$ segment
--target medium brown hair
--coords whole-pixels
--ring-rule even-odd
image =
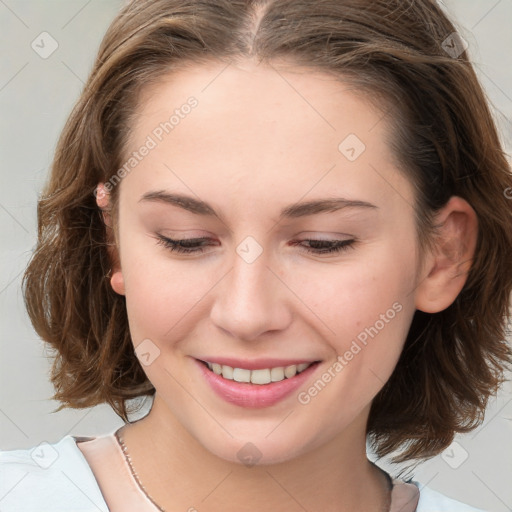
[[[398,166],[416,188],[415,213],[418,239],[423,250],[432,240],[434,215],[454,194],[465,199],[476,211],[479,227],[475,256],[464,287],[452,305],[435,315],[416,311],[402,353],[393,374],[372,402],[366,431],[378,456],[401,450],[395,461],[433,456],[450,444],[456,432],[467,432],[481,423],[487,401],[503,381],[505,366],[511,362],[511,351],[505,339],[512,280],[512,212],[505,193],[512,185],[511,175],[486,99],[466,53],[450,56],[445,41],[454,48],[455,27],[433,0],[135,0],[124,7],[108,29],[88,81],[61,134],[49,180],[38,205],[38,245],[23,280],[27,310],[37,333],[56,351],[51,376],[61,407],[83,408],[107,402],[123,420],[128,421],[127,400],[155,393],[136,356],[130,337],[124,297],[114,292],[105,276],[110,269],[108,234],[93,192],[99,182],[107,182],[123,164],[123,156],[142,90],[176,69],[213,61],[229,63],[251,58],[269,64],[279,60],[332,75],[364,92],[367,99],[389,112],[389,141]],[[110,192],[114,216],[119,186]]]

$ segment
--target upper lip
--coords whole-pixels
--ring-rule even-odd
[[[202,357],[197,359],[204,362],[215,363],[222,365],[229,366],[233,368],[238,368],[252,370],[272,368],[281,367],[285,367],[293,365],[297,365],[306,363],[311,364],[319,360],[303,359],[279,359],[275,358],[245,359],[241,359],[225,357],[213,357]]]

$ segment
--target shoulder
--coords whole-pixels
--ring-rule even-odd
[[[108,512],[108,508],[103,498],[92,471],[77,445],[75,437],[68,435],[53,444],[44,442],[28,449],[0,450],[0,491],[2,512],[20,511],[29,512],[68,512],[72,510],[78,512]]]
[[[414,484],[420,489],[420,496],[416,511],[417,512],[485,512],[485,511],[470,506],[448,497],[416,481],[410,482]]]

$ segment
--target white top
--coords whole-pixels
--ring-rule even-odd
[[[99,437],[78,437],[67,435],[57,442],[52,444],[44,442],[34,448],[4,451],[0,451],[0,511],[8,512],[154,512],[158,510],[142,491],[130,472],[130,468],[116,439],[113,432]],[[411,481],[419,490],[419,499],[415,512],[485,512],[449,498],[417,482]],[[394,491],[410,492],[413,487],[394,480],[393,503],[398,496],[397,504],[404,495]],[[87,460],[76,442],[86,447]],[[95,457],[100,454],[109,456],[107,465],[104,458]]]

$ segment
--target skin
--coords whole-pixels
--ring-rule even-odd
[[[420,268],[413,210],[413,186],[397,168],[385,140],[387,125],[381,112],[346,85],[326,75],[284,65],[277,67],[247,62],[229,65],[212,63],[170,75],[144,93],[126,153],[137,150],[156,127],[193,94],[199,103],[120,183],[116,254],[121,264],[112,270],[112,289],[125,296],[134,347],[148,338],[161,352],[144,370],[156,389],[154,404],[147,417],[123,428],[123,436],[138,475],[150,495],[167,510],[281,510],[368,511],[382,508],[386,486],[383,474],[367,461],[365,446],[365,429],[371,402],[391,374],[397,362],[415,310],[437,313],[450,305],[462,289],[476,244],[477,222],[474,210],[462,199],[454,196],[436,218],[442,225],[438,246],[426,255]],[[251,411],[223,401],[205,384],[191,357],[209,356],[300,358],[323,361],[302,390],[306,390],[351,347],[358,334],[374,324],[396,302],[402,308],[307,405],[300,404],[295,393],[271,407]],[[369,202],[377,208],[350,208],[279,221],[279,210],[298,201],[337,197]],[[162,202],[139,201],[144,193],[157,190],[173,191],[209,202],[222,217],[202,216]],[[212,244],[196,256],[176,254],[156,242],[156,233],[173,238],[209,237]],[[352,247],[339,253],[314,255],[289,242],[310,239],[339,240],[357,239]],[[349,161],[337,147],[350,134],[356,134],[367,148],[355,161]],[[249,235],[261,245],[263,253],[250,265],[236,253],[236,247]],[[247,468],[236,454],[249,441],[262,453],[257,465]],[[98,195],[98,204],[109,227],[108,196]]]

